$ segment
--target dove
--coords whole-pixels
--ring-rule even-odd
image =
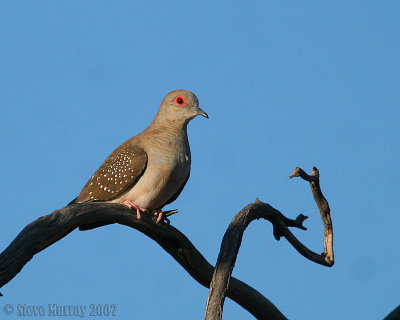
[[[199,115],[208,118],[207,113],[200,109],[198,99],[192,92],[185,90],[175,90],[165,96],[154,119],[148,127],[142,132],[124,142],[112,152],[84,186],[78,197],[69,204],[76,203],[100,201],[123,204],[136,211],[137,218],[141,219],[142,213],[149,212],[157,215],[157,223],[164,218],[162,207],[176,200],[182,191],[189,178],[191,166],[191,155],[187,132],[187,126],[190,120]],[[81,230],[91,229],[106,224],[100,222],[81,226]]]

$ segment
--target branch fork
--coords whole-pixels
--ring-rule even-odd
[[[247,206],[240,211],[232,220],[223,238],[216,266],[215,267],[207,301],[205,319],[208,320],[217,320],[222,319],[223,305],[232,272],[241,243],[242,238],[244,231],[249,224],[254,220],[262,218],[270,221],[273,225],[273,233],[276,240],[279,240],[282,236],[286,238],[293,247],[302,255],[308,259],[319,264],[329,267],[333,266],[334,261],[333,250],[333,232],[329,206],[321,191],[319,183],[319,173],[318,169],[314,167],[311,175],[307,175],[302,169],[297,167],[289,178],[300,177],[310,183],[313,195],[319,209],[325,227],[324,232],[324,251],[321,255],[313,252],[304,245],[290,232],[289,227],[295,227],[303,230],[307,230],[302,224],[308,217],[301,214],[294,220],[288,218],[268,204],[261,202],[258,198],[254,203]],[[260,319],[276,319],[266,311]]]

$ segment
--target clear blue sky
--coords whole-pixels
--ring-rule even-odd
[[[275,242],[270,223],[258,220],[247,228],[233,275],[265,294],[289,319],[381,319],[400,303],[399,196],[400,6],[398,1],[352,1],[326,2],[208,1],[187,3],[180,1],[0,1],[0,172],[1,204],[0,245],[2,251],[28,223],[65,205],[76,196],[91,175],[114,148],[146,127],[153,118],[164,95],[173,89],[184,88],[195,92],[210,119],[196,118],[188,125],[192,153],[192,174],[183,194],[166,209],[178,208],[180,213],[172,217],[172,224],[186,234],[211,263],[215,263],[223,233],[235,213],[258,197],[293,218],[302,212],[310,217],[306,222],[309,231],[295,230],[295,234],[314,251],[322,252],[322,225],[307,182],[287,179],[294,168],[300,166],[309,172],[314,165],[320,170],[323,191],[331,206],[334,230],[335,267],[326,268],[304,259],[284,240]],[[46,305],[53,302],[62,305],[118,304],[117,319],[199,319],[203,317],[208,290],[198,284],[167,254],[154,242],[133,229],[114,225],[87,232],[75,231],[33,258],[17,276],[1,290],[0,308],[5,304]],[[227,299],[224,310],[224,319],[252,319],[251,315]]]

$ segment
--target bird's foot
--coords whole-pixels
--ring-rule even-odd
[[[162,219],[163,221],[165,217],[163,212],[162,209],[156,209],[155,211],[154,209],[154,214],[157,218],[156,219],[156,223],[159,223]]]
[[[156,223],[159,223],[161,221],[166,222],[164,223],[170,224],[170,220],[166,217],[165,213],[160,209],[157,209],[153,211],[153,213],[156,218]]]
[[[141,218],[141,213],[148,212],[148,210],[140,207],[135,204],[129,200],[125,200],[121,203],[127,206],[128,208],[132,208],[136,209],[137,219],[140,220]]]

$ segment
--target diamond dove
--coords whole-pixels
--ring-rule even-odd
[[[112,152],[104,162],[88,181],[78,196],[71,203],[102,201],[123,204],[135,210],[139,220],[143,212],[154,212],[157,216],[157,222],[163,219],[162,207],[176,200],[189,178],[191,163],[191,156],[187,133],[187,125],[189,121],[198,115],[208,118],[207,114],[198,106],[198,98],[188,90],[175,90],[165,96],[153,121],[144,131],[129,139]],[[81,231],[107,224],[99,222],[80,226]]]

